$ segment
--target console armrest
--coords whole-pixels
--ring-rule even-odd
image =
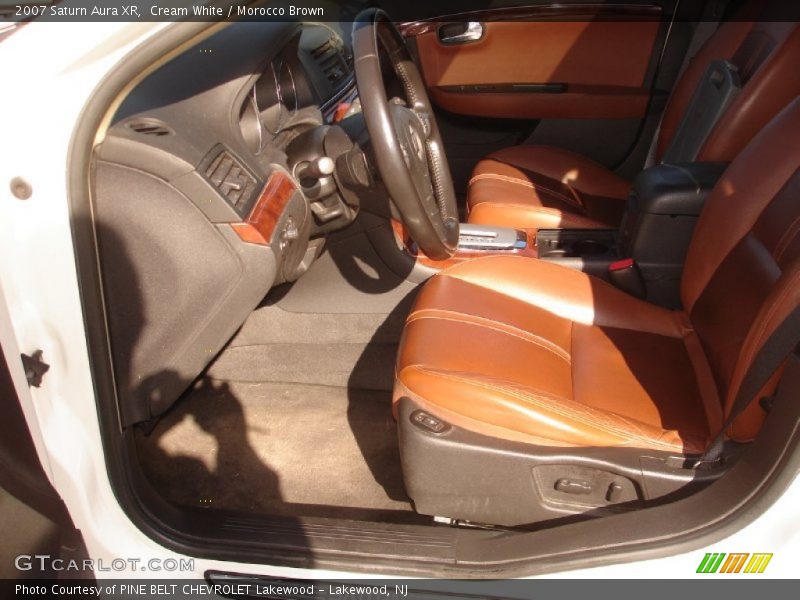
[[[628,199],[627,210],[620,229],[619,246],[622,256],[633,258],[641,271],[649,301],[673,308],[680,306],[679,283],[687,250],[697,221],[709,194],[726,168],[725,163],[685,163],[673,165],[662,164],[643,171],[636,179]]]
[[[727,163],[685,163],[672,165],[662,164],[643,171],[635,180],[629,204],[629,209],[641,213],[668,215],[698,216],[702,210],[706,198],[727,166]]]

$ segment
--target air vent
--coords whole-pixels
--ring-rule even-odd
[[[133,131],[142,135],[159,136],[164,136],[173,134],[173,131],[167,125],[160,121],[153,119],[138,119],[126,123],[126,126]]]
[[[257,188],[257,180],[246,169],[238,159],[222,146],[218,146],[208,155],[212,158],[207,158],[201,167],[202,174],[209,182],[228,202],[239,214],[243,214],[247,207],[248,202],[252,197]]]
[[[311,51],[311,56],[319,66],[328,80],[334,88],[338,88],[348,77],[350,73],[350,68],[340,46],[337,42],[335,38],[329,38],[326,42]]]

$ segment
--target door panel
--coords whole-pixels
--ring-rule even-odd
[[[527,6],[498,8],[463,4],[464,14],[445,13],[429,20],[401,23],[400,28],[415,52],[439,120],[457,191],[463,197],[473,167],[480,158],[504,146],[522,143],[544,143],[574,151],[629,176],[641,167],[652,135],[693,30],[688,22],[704,3],[679,3],[675,0],[621,0],[611,3],[588,3],[584,0],[531,0]],[[441,39],[479,30],[479,39],[456,44]],[[488,135],[494,129],[503,135]]]
[[[658,21],[613,22],[609,21],[562,22],[519,21],[515,22],[488,22],[483,24],[483,37],[477,41],[463,44],[442,44],[438,27],[417,36],[417,46],[424,76],[434,102],[453,113],[478,116],[536,119],[547,118],[602,118],[621,119],[644,116],[649,96],[646,77],[660,25]]]

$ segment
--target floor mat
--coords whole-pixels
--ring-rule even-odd
[[[375,277],[354,273],[353,260],[360,259],[364,270],[376,264],[374,257],[349,238],[342,242],[348,251],[327,252],[296,284],[275,288],[206,371],[201,381],[164,416],[149,436],[137,433],[137,443],[145,473],[165,499],[180,505],[216,508],[279,516],[316,516],[390,522],[430,522],[430,518],[415,514],[404,490],[391,403],[395,358],[404,323],[417,287],[375,266]]]
[[[290,516],[318,516],[402,522],[420,522],[404,492],[397,445],[396,427],[390,412],[390,395],[382,392],[313,385],[266,383],[220,383],[205,379],[161,421],[149,436],[139,435],[138,443],[146,474],[168,499],[176,504]]]

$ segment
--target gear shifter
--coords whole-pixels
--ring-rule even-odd
[[[300,180],[309,179],[318,179],[328,177],[333,174],[335,167],[335,162],[329,157],[323,156],[312,160],[301,163],[296,167],[295,172],[296,177]]]

